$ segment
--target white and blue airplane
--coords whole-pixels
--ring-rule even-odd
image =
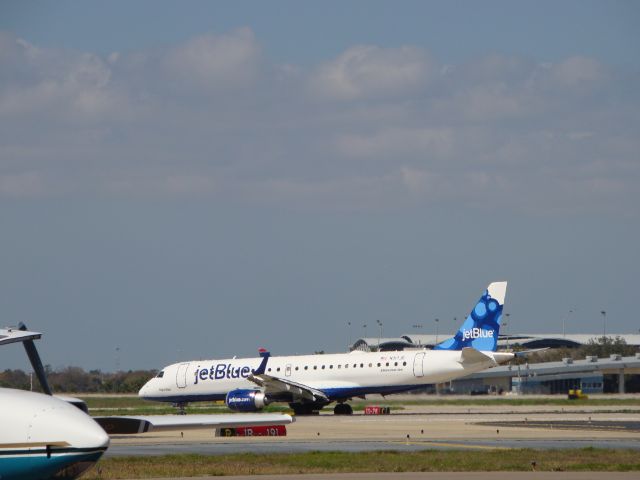
[[[78,402],[44,394],[0,387],[0,479],[22,480],[65,479],[75,479],[96,463],[107,449],[110,441],[108,434],[126,434],[162,430],[170,430],[208,427],[219,428],[266,425],[281,425],[290,423],[294,420],[289,415],[265,414],[191,415],[187,417],[180,415],[131,417],[91,417],[78,407]],[[33,342],[42,334],[24,329],[0,329],[0,345],[22,341],[39,378],[44,371]],[[44,375],[42,389],[51,393]]]
[[[271,357],[267,351],[261,351],[261,358],[250,358],[190,361],[173,364],[164,368],[139,390],[139,396],[145,399],[184,405],[189,402],[224,400],[229,408],[236,411],[258,411],[273,402],[286,402],[298,414],[309,414],[335,401],[334,414],[352,414],[352,407],[346,402],[354,397],[363,397],[368,394],[389,394],[409,391],[430,384],[439,383],[462,377],[510,361],[515,354],[496,350],[506,292],[507,282],[494,282],[488,286],[454,337],[447,339],[430,350],[411,350],[387,352],[369,352],[353,351],[349,353]]]

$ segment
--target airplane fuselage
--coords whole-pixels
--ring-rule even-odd
[[[511,359],[512,354],[492,352],[481,352],[487,356],[486,361],[469,364],[462,364],[460,351],[415,350],[391,352],[353,352],[345,354],[323,354],[273,357],[269,357],[264,373],[322,391],[332,401],[375,393],[393,393],[411,390],[427,385],[452,380],[482,370]],[[241,358],[237,359],[205,360],[177,363],[164,368],[160,377],[153,378],[140,390],[139,395],[145,399],[169,402],[187,402],[225,399],[227,393],[236,389],[258,389],[257,385],[247,378],[260,366],[263,358]]]

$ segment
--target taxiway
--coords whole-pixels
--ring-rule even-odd
[[[161,455],[171,453],[225,454],[242,452],[273,453],[320,451],[348,451],[352,452],[385,450],[412,451],[427,449],[468,449],[473,450],[522,448],[545,449],[590,447],[635,449],[640,450],[640,407],[592,407],[586,404],[564,409],[554,406],[434,406],[409,406],[390,415],[366,416],[360,413],[352,416],[335,416],[331,414],[300,417],[288,429],[287,437],[216,437],[211,429],[176,432],[149,433],[141,435],[113,437],[108,456],[144,455]]]

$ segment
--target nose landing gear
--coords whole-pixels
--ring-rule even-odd
[[[186,402],[176,402],[178,403],[174,403],[173,406],[178,408],[178,415],[186,415],[186,413],[185,409],[188,405],[188,403]]]

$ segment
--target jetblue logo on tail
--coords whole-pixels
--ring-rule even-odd
[[[463,339],[468,340],[466,339],[487,338],[493,338],[494,334],[494,330],[483,330],[479,328],[473,328],[469,330],[463,330]]]
[[[506,282],[493,282],[487,289],[473,308],[462,326],[454,336],[435,346],[434,350],[461,350],[466,347],[470,347],[484,351],[496,351],[497,344],[506,288]]]

